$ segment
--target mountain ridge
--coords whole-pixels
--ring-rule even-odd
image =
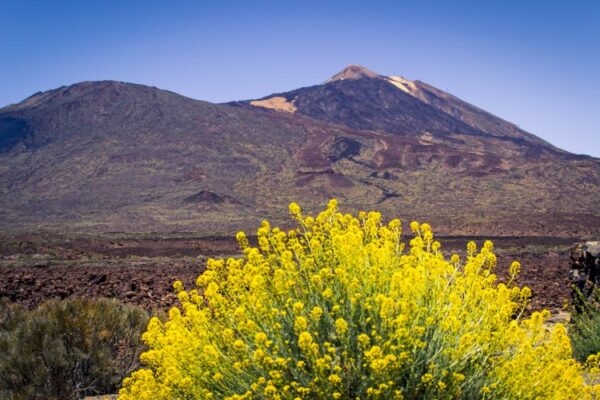
[[[463,133],[478,134],[486,133],[495,136],[508,136],[528,140],[563,153],[567,152],[554,146],[542,139],[517,127],[516,125],[468,103],[419,80],[411,81],[405,78],[397,76],[386,76],[380,75],[360,65],[353,64],[348,66],[321,84],[302,88],[287,92],[274,93],[256,100],[264,102],[270,98],[278,97],[284,97],[289,104],[297,101],[298,96],[310,91],[318,91],[329,85],[349,80],[365,80],[375,82],[386,82],[415,99],[452,118],[457,119],[475,130],[475,132],[463,126]],[[322,120],[322,117],[310,111],[306,115]],[[248,104],[254,102],[253,101],[231,102],[235,104],[242,103]],[[488,121],[482,124],[481,117],[482,113]],[[374,126],[360,125],[353,128],[366,128]],[[503,135],[498,135],[498,129],[503,129]]]
[[[114,81],[86,82],[34,94],[20,103],[0,109],[0,218],[5,222],[2,229],[19,230],[47,229],[85,231],[193,231],[226,234],[253,226],[264,217],[283,224],[287,222],[287,204],[293,200],[303,204],[308,212],[318,210],[333,196],[350,211],[378,209],[386,215],[433,222],[443,234],[534,235],[580,235],[593,233],[600,222],[600,159],[574,155],[527,136],[507,121],[499,122],[491,114],[416,80],[395,79],[435,105],[431,105],[384,79],[354,68],[335,81],[261,98],[269,102],[256,105],[255,100],[213,104],[147,86]]]

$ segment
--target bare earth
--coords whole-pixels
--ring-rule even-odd
[[[0,296],[32,308],[49,298],[65,298],[71,296],[98,296],[115,297],[129,303],[138,304],[150,310],[165,310],[176,304],[177,300],[171,288],[174,281],[179,279],[188,287],[192,287],[198,275],[202,273],[208,257],[226,257],[240,255],[237,245],[232,238],[180,236],[93,236],[88,237],[32,236],[23,235],[0,238]],[[518,260],[523,264],[519,285],[529,286],[534,294],[530,309],[548,308],[554,311],[559,311],[570,294],[568,278],[569,266],[569,247],[576,240],[561,238],[522,237],[493,239],[498,257],[496,272],[501,281],[505,278],[508,267],[513,260]],[[463,237],[439,238],[447,252],[461,252],[468,240],[475,239],[480,246],[484,239]]]

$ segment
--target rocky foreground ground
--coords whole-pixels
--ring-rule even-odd
[[[53,298],[65,298],[71,296],[98,296],[115,297],[125,302],[137,304],[154,311],[165,310],[178,302],[172,290],[172,283],[178,279],[191,288],[197,276],[203,271],[207,258],[235,256],[241,254],[233,238],[164,235],[160,237],[130,235],[126,236],[110,235],[82,237],[74,237],[51,235],[20,235],[3,237],[0,247],[0,296],[32,308],[44,301]],[[523,237],[519,238],[498,238],[494,240],[498,262],[496,272],[501,280],[506,278],[508,267],[513,260],[522,262],[522,270],[518,284],[528,286],[534,291],[530,309],[548,308],[558,312],[570,295],[568,276],[569,270],[569,248],[575,240],[560,238]],[[471,238],[482,244],[483,238],[451,237],[439,239],[447,252],[460,252]]]

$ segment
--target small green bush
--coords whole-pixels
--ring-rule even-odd
[[[580,295],[578,310],[572,313],[571,322],[571,326],[569,330],[569,335],[572,343],[573,355],[578,361],[585,362],[590,355],[600,353],[600,292],[596,288],[589,300]]]
[[[122,379],[138,367],[139,356],[144,347],[141,341],[141,334],[147,325],[148,317],[147,312],[138,307],[127,306],[114,299],[69,299],[62,301],[49,301],[32,312],[6,302],[0,302],[0,391],[0,399],[14,400],[29,399],[62,400],[79,399],[84,396],[115,393]]]

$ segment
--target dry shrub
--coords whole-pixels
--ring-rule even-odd
[[[84,396],[116,392],[122,378],[138,367],[139,354],[144,349],[140,337],[147,324],[148,315],[143,309],[126,305],[112,299],[74,299],[59,301],[50,301],[31,311],[6,302],[0,302],[0,363],[0,398],[13,400],[28,399],[78,399]]]

